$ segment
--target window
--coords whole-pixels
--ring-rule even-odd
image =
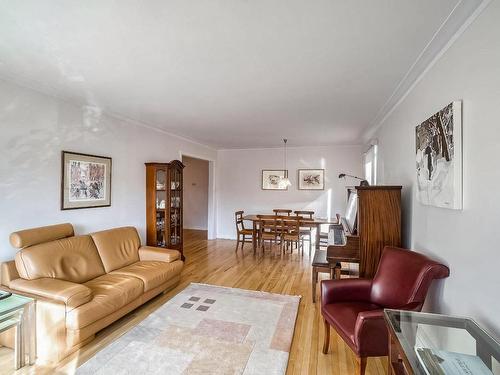
[[[365,153],[364,156],[364,178],[368,181],[370,185],[377,185],[377,151],[378,146],[376,144],[371,146]]]

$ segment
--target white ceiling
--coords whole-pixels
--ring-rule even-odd
[[[109,112],[219,148],[271,147],[280,145],[281,138],[288,137],[291,145],[344,144],[360,143],[361,136],[373,122],[412,66],[459,1],[453,0],[157,0],[17,1],[0,0],[0,76],[79,103],[95,105]]]

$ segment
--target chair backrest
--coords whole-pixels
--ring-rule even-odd
[[[315,212],[314,211],[296,210],[293,212],[297,215],[295,216],[301,216],[305,218],[313,219],[313,217]]]
[[[236,228],[237,232],[238,232],[244,229],[244,224],[243,217],[244,211],[239,211],[235,212],[235,220]]]
[[[398,308],[410,304],[416,304],[414,310],[420,310],[425,300],[429,286],[434,279],[445,278],[449,276],[449,268],[419,253],[410,250],[393,247],[385,247],[383,251],[377,271],[372,282],[371,297],[372,302],[387,308]]]
[[[284,231],[285,231],[289,233],[294,233],[298,235],[300,234],[300,227],[304,220],[305,219],[301,216],[294,216],[290,217],[285,217],[283,220],[283,226],[282,224]]]
[[[282,218],[281,216],[271,215],[256,215],[259,220],[259,228],[260,232],[268,232],[266,231],[272,232],[279,233],[282,227]]]
[[[294,210],[288,209],[273,209],[274,214],[278,216],[290,216],[293,211]]]

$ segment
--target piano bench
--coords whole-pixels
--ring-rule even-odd
[[[324,250],[316,250],[314,256],[312,263],[312,300],[314,304],[316,300],[316,286],[318,282],[318,273],[326,273],[330,274],[331,279],[337,278],[339,279],[341,275],[341,268],[338,262],[335,267],[331,267],[330,263],[328,262],[326,256],[328,251]]]

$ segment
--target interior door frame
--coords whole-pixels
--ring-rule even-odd
[[[216,239],[216,188],[215,184],[216,166],[216,160],[208,157],[204,155],[199,155],[194,153],[179,151],[179,159],[181,162],[183,157],[189,157],[198,159],[208,161],[208,172],[209,176],[208,180],[208,189],[207,228],[207,237],[209,240]]]

